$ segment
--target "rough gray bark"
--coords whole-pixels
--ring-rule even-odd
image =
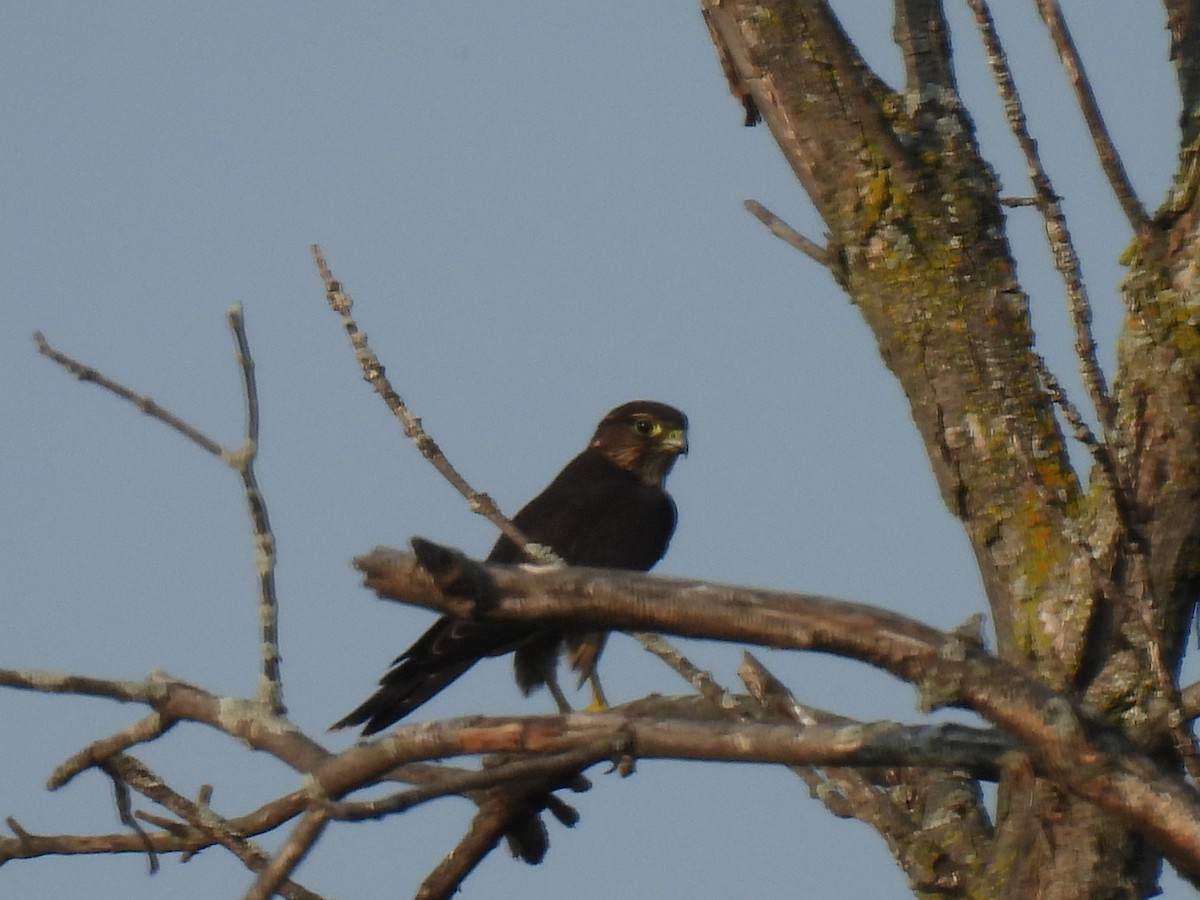
[[[961,520],[977,557],[995,626],[999,655],[1053,689],[1068,693],[1180,776],[1193,750],[1180,717],[1161,715],[1179,701],[1175,680],[1200,577],[1200,361],[1195,264],[1197,253],[1196,185],[1198,4],[1184,0],[1165,2],[1183,105],[1180,163],[1175,188],[1153,220],[1140,212],[1085,89],[1079,97],[1134,236],[1124,293],[1127,315],[1111,399],[1090,347],[1085,292],[1068,277],[1085,377],[1102,431],[1093,453],[1099,464],[1088,480],[1073,470],[1053,408],[1059,392],[1035,352],[1028,310],[1005,235],[997,180],[976,145],[972,123],[956,90],[946,23],[938,0],[895,0],[895,36],[905,58],[906,85],[890,89],[870,70],[823,0],[705,0],[703,9],[735,90],[755,105],[829,229],[835,275],[878,339],[881,356],[903,386],[948,508]],[[1136,828],[1024,766],[1013,766],[1003,777],[994,839],[980,853],[964,893],[1000,897],[1138,897],[1152,892],[1161,858]],[[1056,2],[1036,2],[1074,82],[1080,75]],[[1034,186],[1056,253],[1070,241],[1051,191],[1036,178]],[[1000,47],[988,46],[1000,82],[1006,78]],[[983,0],[970,3],[986,33],[990,15]],[[961,814],[964,826],[981,811],[968,805]],[[1011,119],[1020,119],[1014,96],[1007,96]]]

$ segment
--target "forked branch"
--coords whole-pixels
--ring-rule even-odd
[[[265,500],[258,486],[254,466],[258,450],[259,406],[253,359],[250,352],[241,305],[236,303],[229,311],[228,320],[235,339],[239,367],[243,380],[246,415],[246,435],[241,447],[228,449],[145,395],[139,394],[94,368],[80,362],[51,346],[40,332],[33,334],[38,352],[61,366],[80,380],[90,382],[129,402],[142,412],[173,429],[232,468],[240,477],[250,516],[255,549],[255,563],[259,578],[259,608],[262,627],[262,667],[256,698],[277,716],[284,713],[278,639],[278,604],[274,574],[276,564],[275,539],[270,523]]]

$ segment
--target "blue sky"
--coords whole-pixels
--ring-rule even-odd
[[[692,420],[691,454],[670,477],[681,523],[660,572],[840,595],[953,627],[984,606],[970,549],[940,500],[903,399],[858,314],[821,268],[772,237],[740,205],[755,197],[814,239],[823,229],[765,129],[743,129],[695,4],[665,3],[647,9],[473,2],[445,11],[418,4],[218,4],[36,4],[9,9],[0,43],[4,217],[0,247],[9,313],[0,337],[0,478],[4,491],[0,664],[137,679],[158,668],[222,693],[253,693],[258,642],[252,546],[235,475],[164,428],[33,354],[32,331],[155,399],[230,446],[241,442],[242,407],[225,310],[243,303],[264,406],[259,473],[278,537],[285,698],[296,723],[315,735],[364,697],[386,665],[428,622],[428,614],[372,600],[348,564],[354,554],[420,534],[482,555],[495,535],[413,450],[363,381],[310,262],[308,245],[320,242],[395,383],[463,474],[512,513],[581,448],[601,414],[626,399],[648,396],[681,406]],[[467,896],[646,896],[763,896],[909,896],[881,841],[863,825],[831,818],[794,776],[779,769],[647,762],[627,781],[596,772],[573,832],[552,824],[549,860],[534,870],[494,853],[467,884]],[[1117,257],[1129,239],[1030,3],[996,10],[1041,148],[1083,254],[1106,364],[1120,318]],[[1148,208],[1158,206],[1175,163],[1177,105],[1161,18],[1110,0],[1063,3],[1132,176]],[[141,712],[99,701],[0,692],[0,812],[41,833],[119,830],[107,783],[93,774],[52,795],[41,788],[51,768],[94,738],[123,728]],[[334,827],[297,877],[319,894],[358,898],[407,896],[464,829],[471,807],[453,799],[386,822]],[[75,897],[83,884],[126,898],[239,896],[250,878],[224,851],[210,850],[183,866],[171,857],[153,879],[138,856],[10,863],[0,873],[6,897]],[[182,728],[138,754],[184,794],[213,782],[215,809],[232,815],[297,785],[292,773],[196,726]],[[764,660],[807,702],[857,717],[918,720],[914,693],[873,670],[831,658],[764,652]],[[1070,389],[1076,384],[1064,303],[1034,212],[1019,208],[1008,215],[1043,352]],[[961,86],[1009,194],[1028,192],[966,13],[951,3]],[[502,661],[482,665],[427,707],[428,716],[552,710],[548,697],[521,700]],[[613,700],[687,688],[629,640],[612,639],[603,670]],[[888,4],[840,2],[848,27],[886,79],[899,75]],[[739,648],[686,641],[691,658],[733,688]]]

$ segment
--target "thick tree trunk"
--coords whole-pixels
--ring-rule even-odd
[[[1196,135],[1196,3],[1167,0],[1180,86],[1185,101],[1183,162],[1174,194],[1154,223],[1140,223],[1129,254],[1130,274],[1124,286],[1128,314],[1112,402],[1095,368],[1090,385],[1102,427],[1097,466],[1086,492],[1071,465],[1054,409],[1056,391],[1034,349],[1031,322],[1005,235],[997,179],[978,151],[973,125],[957,94],[943,9],[937,0],[896,0],[896,37],[905,57],[907,85],[894,91],[872,73],[823,0],[706,0],[703,8],[735,93],[757,108],[828,227],[834,273],[878,339],[881,356],[904,388],[947,507],[962,521],[976,555],[994,621],[999,654],[1055,689],[1075,693],[1089,712],[1113,724],[1181,772],[1182,727],[1163,729],[1200,575],[1200,300],[1197,296]],[[1110,815],[1015,764],[1004,776],[992,845],[980,849],[970,894],[1003,897],[1139,897],[1152,892],[1161,860],[1141,837]],[[1058,202],[1043,185],[1034,184],[1046,209]],[[1056,238],[1057,221],[1047,214],[1048,232]]]

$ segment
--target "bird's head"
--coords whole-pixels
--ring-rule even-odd
[[[687,418],[682,412],[668,405],[652,401],[641,400],[627,403],[614,409],[601,420],[589,445],[618,466],[637,475],[649,484],[661,486],[677,458],[687,453]]]

